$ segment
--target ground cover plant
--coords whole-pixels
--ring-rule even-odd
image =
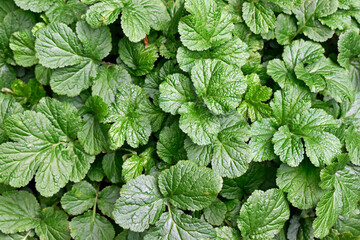
[[[360,238],[360,0],[351,0],[0,0],[0,239],[153,240],[157,239],[186,240],[288,239],[293,240],[307,239],[348,240]]]

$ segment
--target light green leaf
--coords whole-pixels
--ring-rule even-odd
[[[167,170],[162,171],[159,176],[159,185],[161,193],[166,197],[173,206],[189,210],[200,210],[210,205],[216,198],[222,187],[222,179],[216,172],[209,168],[199,166],[191,161],[181,161]]]
[[[194,143],[189,139],[191,138],[186,138],[184,142],[184,146],[187,153],[187,155],[188,159],[202,166],[206,166],[210,163],[212,156],[213,152],[213,148],[211,144],[207,145],[198,145]]]
[[[204,209],[204,216],[207,221],[211,224],[217,226],[221,225],[225,218],[225,215],[227,211],[227,208],[225,204],[221,200],[217,199],[211,204],[211,205]]]
[[[37,33],[37,38],[35,44],[36,56],[39,60],[40,64],[44,66],[53,69],[68,66],[79,64],[85,60],[85,57],[83,57],[83,48],[79,40],[71,28],[62,23],[53,23],[44,28],[40,29]]]
[[[179,122],[179,126],[181,130],[185,132],[191,139],[195,143],[201,145],[205,145],[209,144],[213,141],[215,137],[220,131],[220,123],[217,117],[210,112],[205,107],[198,105],[194,103],[187,103],[178,110],[181,115]]]
[[[91,85],[92,79],[96,76],[97,72],[97,65],[93,61],[89,59],[85,59],[85,60],[73,66],[69,66],[59,69],[54,70],[50,80],[50,85],[53,91],[61,95],[66,95],[72,97],[79,95],[81,91],[85,90]]]
[[[39,225],[35,229],[36,234],[38,235],[40,239],[57,240],[57,239],[70,240],[70,236],[69,227],[68,217],[66,213],[60,210],[55,210],[54,208],[50,207],[42,210],[40,216],[41,220]]]
[[[198,96],[203,99],[208,108],[216,114],[224,114],[224,113],[234,109],[239,105],[242,99],[242,95],[245,91],[247,86],[246,81],[241,72],[237,67],[231,66],[217,60],[202,60],[195,65],[191,72],[193,82]]]
[[[267,2],[275,3],[276,4],[285,10],[292,10],[301,6],[304,2],[304,0],[267,0]]]
[[[69,25],[75,21],[80,20],[82,15],[85,14],[87,7],[84,3],[82,3],[78,0],[56,0],[58,1],[54,1],[54,3],[46,12],[46,16],[50,21],[51,23],[56,22],[61,22]]]
[[[287,197],[290,202],[297,208],[302,209],[314,208],[324,194],[325,191],[319,187],[320,179],[320,169],[315,167],[307,161],[303,161],[299,166],[294,168],[284,164],[281,165],[277,172],[277,177],[276,181],[279,188],[288,193]]]
[[[291,43],[292,39],[295,35],[297,30],[296,22],[294,18],[291,16],[284,14],[280,14],[277,18],[275,32],[276,39],[279,44],[283,45],[287,45]]]
[[[137,42],[145,38],[145,37],[150,31],[150,27],[160,31],[164,26],[166,22],[170,20],[168,13],[164,4],[161,0],[144,0],[136,1],[132,0],[128,0],[123,2],[124,6],[122,10],[122,14],[121,21],[122,28],[126,36],[133,42]]]
[[[45,11],[52,5],[53,1],[49,0],[15,0],[15,4],[21,8],[25,10],[29,10],[37,13]]]
[[[61,205],[64,210],[68,213],[72,215],[77,215],[81,214],[86,211],[91,207],[94,205],[95,201],[96,193],[96,189],[89,183],[85,181],[83,181],[73,185],[72,189],[68,192],[63,195],[61,199]]]
[[[347,131],[345,138],[346,144],[346,148],[348,152],[350,159],[352,163],[358,166],[360,165],[360,132],[353,127],[350,127]]]
[[[272,141],[273,135],[277,132],[278,125],[274,119],[262,119],[257,121],[253,124],[251,128],[252,136],[249,144],[252,154],[252,161],[259,162],[267,160],[271,160],[275,158],[275,156]]]
[[[225,227],[218,228],[214,229],[216,230],[216,236],[218,240],[235,240],[240,239],[240,233],[236,230],[233,228],[225,226]]]
[[[160,158],[169,164],[173,164],[181,160],[187,159],[186,152],[184,148],[184,142],[186,135],[179,129],[178,123],[175,122],[169,126],[164,127],[160,132],[159,139],[157,143],[157,153]]]
[[[106,154],[103,158],[102,163],[102,167],[107,178],[113,183],[118,183],[122,180],[121,177],[123,160],[122,159],[122,153],[120,152],[111,152]]]
[[[262,102],[269,100],[272,94],[272,89],[265,86],[260,86],[260,80],[259,76],[255,74],[246,75],[248,88],[245,93],[245,97],[243,97],[243,101],[237,109],[237,110],[245,121],[249,118],[254,122],[259,119],[270,117],[271,113],[271,109],[267,104]]]
[[[210,49],[205,51],[197,52],[199,51],[192,51],[184,47],[180,47],[177,52],[177,59],[179,63],[181,69],[189,73],[194,66],[196,62],[205,59],[215,59],[220,60],[228,64],[234,65],[240,68],[245,64],[250,55],[247,45],[237,37],[233,37],[232,39],[221,45]]]
[[[154,64],[158,57],[157,48],[154,44],[149,44],[145,47],[144,43],[138,42],[140,43],[134,43],[130,42],[127,38],[122,38],[119,42],[119,56],[120,58],[128,68],[131,73],[137,76],[141,76],[146,74],[150,72],[153,68]]]
[[[275,236],[283,227],[285,223],[290,217],[290,210],[288,204],[284,195],[281,190],[275,189],[270,189],[265,192],[258,190],[254,191],[252,194],[242,206],[238,220],[238,226],[240,229],[243,237],[246,237],[254,239],[269,239]]]
[[[161,217],[157,223],[156,222],[156,227],[151,229],[145,237],[144,240],[160,240],[183,239],[191,240],[206,239],[215,239],[216,237],[215,231],[210,224],[206,223],[204,220],[189,216],[181,211],[176,209],[171,209],[171,212],[167,212],[163,213]]]
[[[126,182],[127,182],[131,179],[133,179],[141,175],[144,170],[144,169],[148,171],[153,165],[154,167],[154,160],[152,156],[154,149],[152,148],[148,148],[142,153],[138,156],[139,155],[134,155],[126,160],[123,164],[122,167],[122,175]]]
[[[314,236],[318,238],[325,237],[329,232],[329,228],[333,226],[339,217],[341,215],[346,217],[354,214],[356,210],[360,194],[360,170],[356,167],[345,164],[349,160],[347,156],[341,156],[338,163],[334,163],[327,167],[321,171],[321,182],[320,186],[324,189],[330,190],[320,201],[316,209],[316,213],[317,217],[313,223],[314,232]]]
[[[294,87],[283,90],[274,92],[274,97],[270,104],[273,111],[273,116],[277,121],[279,125],[287,124],[289,120],[294,119],[296,115],[310,109],[311,105],[310,94],[306,91],[299,88]]]
[[[272,141],[274,144],[274,150],[275,154],[279,156],[281,161],[293,167],[297,167],[303,159],[304,151],[303,144],[300,137],[292,133],[289,129],[287,125],[280,127],[277,132],[273,135]]]
[[[123,186],[120,193],[120,198],[116,201],[113,214],[115,221],[123,228],[138,232],[141,232],[148,228],[150,224],[157,222],[161,214],[165,208],[165,200],[161,194],[157,185],[157,181],[154,177],[141,175],[135,179],[133,179]]]
[[[248,164],[251,162],[250,155],[250,150],[248,146],[244,141],[247,141],[250,135],[250,129],[247,123],[241,120],[239,115],[235,113],[235,114],[230,115],[225,115],[221,120],[221,125],[222,129],[219,133],[216,140],[213,145],[213,151],[211,163],[214,170],[219,173],[223,177],[228,177],[233,178],[238,177],[244,174],[248,168]]]
[[[0,143],[6,142],[8,138],[4,130],[4,126],[5,120],[14,114],[23,112],[23,108],[20,104],[16,102],[15,98],[10,95],[0,94]]]
[[[243,5],[243,10],[242,8],[243,13],[242,16],[245,21],[245,22],[252,32],[256,34],[262,33],[266,33],[276,27],[276,19],[275,15],[269,6],[262,2],[245,2]]]
[[[113,227],[111,223],[104,217],[97,213],[93,214],[93,211],[88,211],[83,215],[76,217],[72,219],[69,226],[71,233],[71,237],[77,240],[81,240],[85,239],[89,240],[104,239],[113,239],[115,236],[115,232]]]
[[[312,40],[319,42],[323,42],[332,37],[334,33],[331,29],[327,27],[322,25],[317,18],[325,17],[333,13],[337,10],[338,6],[338,0],[311,0],[309,1],[305,1],[303,5],[299,8],[293,10],[293,12],[298,21],[298,26],[301,31],[304,35],[308,37]]]
[[[109,106],[107,119],[104,119],[105,123],[114,123],[111,127],[109,133],[111,149],[116,149],[120,147],[124,144],[125,138],[129,145],[135,148],[142,144],[142,145],[146,144],[151,133],[151,128],[149,119],[143,114],[142,108],[146,106],[144,102],[149,100],[146,92],[139,87],[128,82],[121,82],[116,97],[115,103],[113,103]]]
[[[121,7],[123,7],[122,3],[119,1],[107,1],[105,2],[100,2],[93,5],[89,7],[88,11],[86,13],[86,20],[88,24],[94,28],[98,28],[102,25],[108,25],[114,22],[118,17],[121,11]]]
[[[90,57],[97,60],[101,60],[107,56],[110,52],[112,47],[110,30],[107,26],[103,26],[99,28],[95,29],[91,28],[87,23],[83,21],[79,21],[76,25],[76,33],[84,48],[84,53]]]
[[[101,190],[101,191],[98,196],[98,203],[97,201],[98,207],[102,213],[111,218],[113,218],[113,212],[115,203],[118,198],[119,200],[120,194],[120,188],[114,185],[110,186],[108,186]]]
[[[24,191],[11,191],[3,193],[0,197],[0,230],[6,234],[19,232],[24,231],[28,231],[33,228],[37,227],[39,224],[40,206],[35,197],[31,193]]]
[[[10,39],[10,43],[9,47],[11,48],[14,54],[14,58],[17,64],[25,67],[29,67],[35,65],[38,61],[36,57],[35,56],[36,52],[35,51],[35,39],[30,30],[28,29],[24,29],[23,31],[14,33],[11,37]]]
[[[159,102],[160,107],[166,112],[168,112],[174,115],[177,114],[179,108],[188,102],[195,102],[196,98],[192,83],[190,79],[183,74],[175,73],[167,76],[164,82],[159,85],[159,89],[160,93]]]
[[[203,1],[199,0],[187,0],[185,3],[185,8],[191,14],[182,18],[181,19],[179,25],[180,38],[185,47],[193,51],[201,51],[209,49],[209,48],[218,46],[233,38],[231,33],[234,27],[231,21],[231,15],[226,11],[218,6],[215,0],[207,0]]]
[[[96,95],[101,97],[106,104],[110,104],[115,101],[115,96],[117,92],[120,82],[131,82],[131,77],[126,70],[119,65],[114,66],[101,66],[98,70],[97,74],[93,81],[92,90],[92,96]]]

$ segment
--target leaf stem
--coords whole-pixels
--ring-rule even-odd
[[[92,222],[94,222],[96,213],[97,204],[99,192],[100,187],[100,183],[99,183],[97,188],[96,195],[95,199],[94,199],[93,214],[92,218]]]
[[[26,240],[29,235],[30,235],[30,231],[28,231],[28,232],[22,240]]]

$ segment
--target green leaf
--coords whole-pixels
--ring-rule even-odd
[[[233,178],[238,177],[244,174],[248,168],[248,164],[251,162],[250,155],[250,150],[248,146],[244,141],[248,141],[250,134],[250,129],[247,123],[241,120],[239,115],[235,111],[235,114],[225,115],[221,120],[221,127],[222,129],[219,133],[216,140],[213,145],[213,151],[211,163],[214,170],[219,173],[223,177],[228,177]]]
[[[245,22],[252,32],[256,34],[262,33],[266,33],[276,27],[276,19],[275,15],[271,9],[265,3],[261,2],[245,2],[243,5],[243,12],[242,16],[245,21]]]
[[[71,233],[71,237],[77,240],[87,239],[91,240],[100,239],[112,239],[115,237],[115,233],[114,229],[112,225],[106,218],[102,216],[97,213],[93,213],[93,211],[88,211],[83,215],[76,217],[72,219],[69,226]]]
[[[270,117],[271,113],[271,109],[267,104],[262,102],[269,100],[272,94],[272,90],[265,86],[260,86],[260,80],[259,76],[255,74],[246,75],[248,88],[245,93],[245,97],[243,97],[243,101],[237,109],[237,110],[245,121],[249,118],[254,122],[259,119]]]
[[[299,8],[293,10],[293,12],[298,21],[298,26],[301,31],[304,35],[308,37],[312,40],[319,42],[323,42],[332,37],[334,33],[331,29],[327,27],[322,25],[317,18],[325,17],[333,13],[337,10],[338,4],[338,0],[311,0],[309,1],[305,1],[303,5]]]
[[[70,104],[62,104],[53,99],[43,99],[38,106],[38,110],[42,109],[41,113],[30,111],[15,115],[6,121],[5,129],[9,136],[14,142],[10,142],[0,145],[0,149],[1,155],[0,159],[1,165],[0,169],[1,175],[1,180],[13,186],[19,187],[27,185],[36,172],[35,182],[37,190],[44,196],[51,196],[57,192],[70,180],[75,181],[79,181],[83,178],[90,167],[90,163],[94,162],[94,157],[87,155],[77,143],[69,140],[68,136],[70,137],[76,134],[77,115],[70,106],[74,107]]]
[[[16,32],[11,36],[10,40],[10,44],[9,46],[12,50],[14,54],[14,58],[17,64],[26,67],[30,67],[36,64],[37,64],[38,60],[35,56],[36,52],[35,51],[35,39],[30,30],[26,29],[24,29],[24,30],[20,32]]]
[[[346,164],[349,159],[347,156],[341,156],[338,163],[334,163],[327,167],[321,171],[321,182],[320,186],[324,189],[330,190],[320,201],[316,209],[316,213],[317,217],[313,223],[314,232],[314,236],[320,238],[325,237],[329,232],[329,228],[333,226],[341,214],[344,217],[353,215],[356,210],[360,194],[359,183],[360,185],[360,170],[357,168]]]
[[[278,125],[274,119],[262,119],[257,121],[253,124],[251,128],[252,136],[250,141],[249,146],[252,152],[252,161],[259,162],[267,160],[271,160],[275,158],[274,150],[273,148],[272,139],[277,130]]]
[[[107,134],[108,130],[108,126],[100,123],[107,114],[107,105],[103,101],[101,97],[96,96],[92,96],[87,99],[85,104],[85,108],[87,108],[86,113],[83,118],[84,122],[77,135],[80,142],[84,149],[88,154],[93,155],[99,154],[103,150],[108,150],[108,136]]]
[[[180,47],[177,52],[177,59],[179,63],[181,69],[189,73],[194,66],[196,62],[205,59],[216,59],[228,64],[234,65],[240,68],[246,64],[246,60],[248,59],[250,55],[248,50],[248,46],[241,40],[237,37],[233,37],[232,39],[219,46],[211,48],[211,49],[199,52],[197,51],[192,51],[184,47]]]
[[[161,172],[159,176],[159,185],[161,193],[164,195],[173,206],[189,210],[200,210],[210,205],[215,200],[217,195],[220,191],[222,186],[222,179],[214,170],[201,166],[199,166],[191,161],[181,161],[169,169]]]
[[[289,130],[288,126],[284,126],[280,127],[277,132],[273,135],[272,141],[274,144],[274,152],[279,156],[281,161],[293,167],[297,167],[303,159],[304,151],[303,144],[300,137],[294,134]]]
[[[231,228],[226,226],[224,227],[214,229],[216,230],[216,235],[217,239],[222,240],[233,240],[240,239],[240,233],[236,230],[233,228]]]
[[[297,215],[293,215],[290,221],[290,222],[287,234],[287,238],[290,239],[307,239],[311,240],[314,239],[314,238],[312,234],[313,229],[312,228],[312,222],[311,218],[302,218],[301,216]]]
[[[122,156],[121,152],[111,152],[106,154],[103,158],[102,163],[102,167],[107,178],[113,183],[119,183],[122,179],[121,172],[122,174],[122,165],[123,163]]]
[[[153,224],[157,222],[161,214],[165,208],[165,200],[162,196],[157,185],[157,181],[154,177],[141,175],[135,179],[133,179],[123,186],[120,193],[120,198],[116,201],[113,214],[115,221],[123,228],[138,232],[142,232],[149,227],[149,224]]]
[[[121,22],[122,28],[125,34],[131,42],[137,42],[145,38],[145,37],[150,31],[150,27],[159,30],[163,29],[164,25],[170,20],[168,13],[164,4],[161,0],[143,0],[137,1],[131,0],[123,1],[124,6],[122,10]]]
[[[349,156],[350,159],[352,163],[359,166],[360,164],[360,132],[353,127],[350,127],[347,131],[345,138],[346,144],[346,148],[348,152]]]
[[[276,39],[279,44],[283,45],[287,45],[291,43],[292,39],[295,35],[297,30],[296,22],[294,18],[291,16],[284,14],[280,14],[277,18],[275,32]]]
[[[96,190],[89,182],[83,181],[73,185],[72,190],[66,193],[65,193],[61,199],[61,205],[64,210],[68,213],[72,215],[78,215],[83,213],[95,204]]]
[[[140,43],[134,43],[130,42],[127,38],[122,38],[119,42],[119,56],[120,58],[128,68],[131,74],[133,74],[136,76],[141,76],[146,74],[150,72],[153,68],[154,64],[158,57],[157,48],[154,44],[149,44],[145,47],[144,43],[138,42]]]
[[[4,130],[4,126],[5,120],[14,114],[23,112],[23,108],[20,104],[16,102],[15,98],[10,95],[0,94],[0,143],[6,142],[8,138]]]
[[[98,70],[97,74],[93,81],[92,90],[92,95],[100,96],[106,104],[110,104],[115,101],[115,97],[120,83],[123,82],[131,82],[131,77],[126,70],[119,65],[110,66],[101,66]]]
[[[242,236],[255,239],[269,239],[275,236],[283,227],[285,222],[289,219],[290,215],[290,210],[288,204],[284,195],[281,190],[275,189],[270,189],[265,192],[258,190],[254,191],[252,194],[242,206],[238,220],[238,226],[242,232]]]
[[[211,205],[204,209],[204,216],[207,221],[211,224],[217,226],[221,225],[225,218],[225,215],[227,211],[227,207],[226,206],[221,200],[217,199],[211,204]]]
[[[101,190],[101,191],[98,196],[98,207],[101,211],[102,213],[111,218],[113,218],[113,214],[114,206],[117,199],[119,199],[120,195],[120,188],[116,186],[112,185],[113,186],[108,186]]]
[[[173,164],[181,160],[187,159],[186,152],[184,148],[184,141],[186,136],[180,129],[178,123],[175,122],[169,126],[164,127],[161,131],[159,137],[157,144],[157,153],[160,158],[169,164]]]
[[[243,76],[241,71],[237,68],[226,64],[217,60],[202,60],[197,63],[191,71],[192,79],[197,95],[203,99],[208,108],[216,114],[224,114],[224,113],[234,109],[239,105],[242,99],[242,95],[246,89],[246,81]]]
[[[142,110],[142,108],[146,108],[145,102],[149,100],[146,92],[139,87],[128,82],[121,82],[116,97],[115,103],[113,103],[109,106],[107,119],[104,119],[105,123],[114,123],[111,127],[109,132],[110,142],[110,149],[116,149],[120,147],[124,144],[125,138],[129,145],[135,148],[142,144],[142,145],[146,144],[151,133],[151,128],[149,119],[145,115]]]
[[[360,53],[360,36],[357,31],[347,31],[340,36],[338,43],[338,47],[339,51],[338,60],[339,64],[349,70],[353,67],[358,68],[359,61],[358,60],[358,56]]]
[[[311,105],[310,94],[306,91],[296,87],[292,87],[284,90],[274,92],[274,97],[270,104],[273,111],[273,115],[277,122],[281,125],[287,124],[289,120],[294,119],[297,114],[301,113],[306,110],[310,109]]]
[[[211,144],[209,145],[198,145],[194,143],[188,138],[186,138],[184,142],[184,147],[187,153],[187,155],[188,159],[202,166],[206,166],[210,163],[212,156],[213,152],[213,148]]]
[[[321,23],[329,27],[333,30],[340,29],[338,30],[343,30],[350,29],[352,24],[352,20],[351,16],[345,13],[341,12],[337,12],[333,14],[323,18],[319,19]]]
[[[194,102],[196,99],[195,94],[191,80],[183,74],[175,73],[166,77],[165,81],[160,84],[159,87],[160,95],[159,100],[159,104],[163,111],[168,112],[174,115],[176,115],[180,107],[188,102]]]
[[[39,225],[35,229],[36,234],[38,235],[40,239],[44,239],[55,240],[59,239],[70,240],[70,233],[68,229],[69,227],[68,217],[66,213],[60,210],[55,210],[54,208],[50,207],[42,210],[40,216],[41,220]]]
[[[39,64],[38,63],[35,67],[35,73],[36,79],[40,84],[44,85],[48,85],[50,81],[50,78],[53,72],[53,69],[47,68]]]
[[[210,224],[206,223],[204,220],[189,216],[181,211],[176,209],[171,209],[171,212],[167,212],[163,213],[161,217],[157,223],[156,222],[156,227],[151,229],[145,237],[144,240],[177,239],[197,240],[200,239],[215,239],[216,235],[215,231]]]
[[[179,126],[181,130],[185,132],[191,139],[195,143],[201,145],[205,145],[210,144],[215,137],[220,131],[220,123],[217,117],[210,112],[204,107],[200,105],[197,105],[193,103],[186,103],[178,110],[181,115],[179,122]]]
[[[107,56],[110,52],[112,47],[110,30],[107,26],[103,26],[99,28],[95,29],[91,28],[86,22],[82,21],[76,23],[76,33],[84,48],[84,53],[93,59],[101,60]]]
[[[320,169],[315,167],[307,161],[303,161],[298,167],[294,168],[284,164],[281,165],[277,172],[277,177],[276,181],[279,188],[288,193],[287,197],[290,202],[297,208],[302,209],[314,208],[324,194],[324,190],[319,187],[320,179]]]
[[[180,19],[179,30],[181,42],[189,49],[193,51],[201,51],[209,49],[209,48],[218,46],[226,42],[232,38],[232,34],[231,33],[234,27],[231,21],[231,15],[226,11],[218,6],[215,0],[208,0],[204,1],[198,0],[187,0],[185,3],[185,8],[191,14]]]
[[[71,28],[62,23],[53,23],[44,28],[41,29],[37,32],[35,44],[36,56],[39,60],[40,64],[44,66],[53,69],[68,66],[79,64],[83,62],[87,62],[85,57],[83,55],[84,51],[81,43]]]
[[[121,11],[121,7],[124,5],[119,1],[108,1],[104,2],[100,2],[93,5],[89,7],[88,11],[86,13],[86,20],[88,24],[94,28],[98,28],[102,25],[108,25],[114,22],[118,17]]]
[[[0,230],[6,234],[19,232],[24,231],[28,231],[33,228],[39,226],[40,206],[35,197],[31,193],[24,191],[10,191],[3,193],[0,197]]]
[[[123,164],[122,167],[122,175],[125,181],[127,182],[131,179],[133,179],[141,175],[145,168],[145,170],[147,170],[151,168],[154,164],[154,158],[153,160],[152,154],[154,150],[153,148],[149,148],[146,150],[138,156],[139,155],[134,155],[126,160]]]
[[[282,88],[283,88],[296,85],[296,77],[294,73],[286,67],[284,61],[278,59],[274,59],[274,60],[269,61],[267,68],[267,74],[271,76]]]
[[[340,232],[341,233],[351,233],[355,236],[359,236],[360,234],[360,216],[359,214],[355,215],[356,216],[346,218],[340,217],[335,224],[334,228]]]
[[[68,66],[60,69],[56,69],[51,76],[50,85],[53,91],[61,95],[66,95],[72,97],[79,95],[81,91],[85,90],[91,85],[92,79],[96,76],[97,72],[97,65],[93,61],[89,59],[85,59],[85,60],[73,66]]]
[[[53,1],[49,0],[15,0],[16,5],[25,10],[29,10],[37,13],[45,11],[52,5]]]
[[[54,1],[54,3],[46,12],[46,16],[50,21],[51,23],[56,22],[61,22],[65,24],[71,24],[75,21],[80,20],[82,15],[85,14],[87,8],[85,4],[82,3],[78,0],[56,0],[58,1]]]
[[[267,2],[275,3],[276,4],[285,10],[292,10],[301,6],[304,2],[304,0],[267,0]]]

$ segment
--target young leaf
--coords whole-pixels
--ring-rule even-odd
[[[38,63],[38,60],[35,55],[36,55],[35,48],[35,39],[30,30],[28,29],[24,29],[24,30],[20,32],[16,32],[11,36],[10,41],[9,47],[11,48],[14,54],[14,58],[17,64],[22,66],[25,67],[30,67]]]
[[[116,202],[114,208],[113,215],[116,222],[118,224],[123,228],[138,232],[141,232],[148,228],[150,224],[154,224],[159,218],[165,207],[165,200],[158,189],[157,181],[154,177],[141,175],[135,179],[133,179],[123,186],[120,193],[120,198]]]
[[[238,225],[242,233],[242,236],[245,236],[251,238],[265,239],[274,237],[283,227],[285,222],[289,219],[290,213],[289,207],[285,197],[281,190],[275,189],[270,189],[265,192],[258,190],[254,191],[241,208],[240,215],[238,219]]]
[[[169,169],[161,172],[159,176],[159,185],[161,193],[166,197],[173,206],[183,209],[194,210],[200,210],[210,205],[215,200],[217,195],[220,191],[222,186],[222,178],[214,171],[208,168],[201,166],[199,166],[191,161],[181,161]],[[175,179],[174,176],[178,176]]]

